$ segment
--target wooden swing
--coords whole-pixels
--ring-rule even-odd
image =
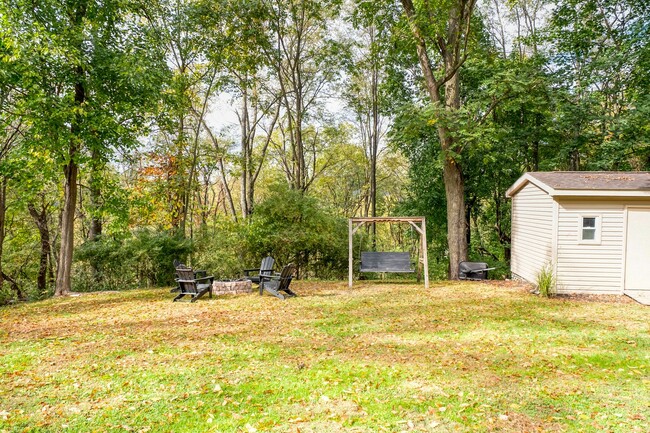
[[[353,284],[353,236],[360,227],[367,223],[380,222],[407,222],[420,234],[420,244],[418,262],[418,267],[424,266],[424,278],[425,288],[429,287],[427,248],[426,233],[426,225],[424,217],[368,217],[364,218],[349,218],[349,287],[351,288]],[[410,253],[406,252],[361,252],[361,261],[360,272],[411,273],[416,271],[411,266]]]

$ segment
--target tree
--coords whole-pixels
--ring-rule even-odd
[[[195,172],[199,138],[199,131],[202,127],[202,120],[206,113],[208,99],[216,82],[216,72],[210,63],[206,61],[204,51],[204,36],[197,21],[197,10],[191,2],[185,1],[158,0],[145,10],[156,36],[156,47],[165,53],[169,67],[170,79],[166,83],[164,95],[165,114],[158,119],[159,130],[155,143],[157,156],[164,156],[164,164],[168,166],[167,193],[167,203],[171,227],[181,235],[185,237]]]
[[[282,165],[287,179],[292,188],[304,192],[308,189],[313,181],[329,164],[318,164],[318,130],[311,125],[312,135],[306,132],[310,118],[313,117],[320,99],[328,87],[336,78],[339,72],[337,67],[338,61],[345,52],[342,46],[328,36],[328,20],[336,15],[340,2],[336,0],[319,1],[309,0],[268,0],[268,9],[271,15],[269,22],[270,30],[273,34],[273,48],[267,52],[268,59],[275,71],[280,89],[280,96],[283,110],[280,135],[281,139],[277,146],[282,155]]]
[[[557,104],[556,127],[560,139],[557,166],[573,169],[623,170],[638,165],[638,156],[647,156],[647,145],[640,145],[636,135],[627,128],[630,119],[634,119],[635,129],[639,129],[637,110],[644,105],[643,100],[632,101],[646,87],[637,85],[639,78],[647,75],[647,57],[649,33],[650,7],[646,1],[567,0],[558,4],[551,16],[547,32],[547,40],[551,42],[550,59],[558,79],[555,84]]]
[[[240,187],[240,205],[242,217],[247,221],[255,209],[255,187],[265,161],[274,130],[279,118],[281,106],[275,70],[269,62],[268,54],[271,50],[271,37],[268,24],[271,13],[264,1],[241,2],[225,0],[220,3],[216,11],[214,2],[207,2],[205,6],[208,11],[208,15],[218,17],[207,21],[205,25],[209,28],[220,26],[223,32],[207,32],[210,36],[207,52],[208,59],[223,65],[227,89],[238,101],[236,112],[239,123],[239,136],[240,148],[239,163],[241,168]],[[211,137],[216,135],[208,130]]]
[[[46,149],[62,168],[64,193],[61,220],[61,238],[55,295],[64,295],[71,291],[71,268],[74,245],[75,215],[78,193],[79,171],[87,161],[107,160],[115,148],[134,145],[136,135],[146,123],[146,115],[158,99],[157,94],[162,57],[157,52],[146,49],[147,30],[135,13],[140,5],[126,4],[117,1],[99,2],[92,0],[83,0],[66,2],[44,1],[36,9],[30,1],[8,0],[3,11],[10,19],[12,32],[18,40],[22,58],[27,62],[31,73],[19,84],[26,95],[23,114],[30,124],[25,143],[36,149]]]
[[[348,71],[350,78],[347,85],[346,98],[348,104],[354,113],[358,124],[360,136],[366,153],[367,163],[368,190],[363,215],[373,217],[377,216],[377,168],[381,141],[386,129],[384,122],[385,101],[380,89],[386,75],[384,70],[387,57],[387,47],[386,28],[391,22],[384,17],[378,17],[382,12],[381,4],[369,2],[358,3],[352,15],[352,23],[357,31],[356,40],[350,42],[354,49],[352,59]],[[376,248],[376,225],[373,221],[371,225],[373,248]]]
[[[402,5],[411,30],[429,99],[437,111],[436,122],[439,141],[443,154],[444,161],[443,168],[447,213],[447,238],[450,268],[448,276],[452,279],[458,279],[457,263],[467,259],[467,227],[465,221],[465,199],[464,179],[459,157],[462,152],[462,146],[457,137],[454,125],[451,119],[461,108],[460,69],[469,56],[468,47],[471,34],[472,15],[475,7],[475,0],[455,0],[449,3],[445,2],[435,3],[426,2],[417,10],[412,0],[402,0]],[[445,17],[445,22],[429,22],[429,17]],[[437,58],[432,58],[429,49],[435,47]]]

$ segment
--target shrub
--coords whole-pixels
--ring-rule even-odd
[[[192,250],[192,245],[189,240],[164,232],[160,232],[144,229],[137,231],[122,239],[115,239],[103,237],[95,241],[86,242],[75,251],[75,263],[73,275],[73,287],[75,291],[116,290],[148,286],[172,285],[174,276],[173,259],[184,260]]]
[[[238,223],[227,217],[223,217],[216,222],[214,226],[201,230],[195,234],[194,244],[195,248],[191,258],[191,264],[206,270],[217,279],[228,279],[238,277],[244,268],[254,267],[257,256],[254,252],[248,251],[246,247],[246,232],[247,228],[245,224]]]
[[[326,212],[314,198],[280,184],[272,186],[270,196],[257,206],[247,233],[247,250],[256,254],[256,261],[268,254],[272,255],[280,266],[292,262],[298,266],[300,277],[333,278],[342,278],[347,272],[347,227],[346,220]]]
[[[548,263],[541,269],[537,275],[536,280],[537,287],[540,295],[547,298],[553,296],[555,292],[556,279],[554,273],[552,264]]]

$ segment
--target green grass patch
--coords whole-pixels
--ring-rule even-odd
[[[159,432],[359,432],[520,431],[645,432],[650,420],[650,327],[647,308],[621,299],[611,303],[584,299],[540,298],[515,285],[480,283],[439,283],[426,292],[420,285],[359,283],[350,291],[344,283],[294,283],[300,297],[283,302],[267,296],[246,295],[203,299],[194,304],[172,303],[167,289],[83,295],[77,298],[57,299],[0,309],[0,431]]]

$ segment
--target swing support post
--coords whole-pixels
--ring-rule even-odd
[[[349,219],[349,230],[348,232],[349,236],[349,240],[348,244],[349,248],[349,288],[352,288],[353,280],[353,228],[352,230],[353,224],[352,219]]]
[[[424,268],[424,281],[425,289],[429,289],[428,251],[427,253],[426,222],[424,217],[362,217],[358,218],[350,218],[348,226],[349,266],[349,285],[351,289],[353,285],[353,236],[360,227],[367,223],[386,222],[407,222],[417,231],[420,236],[420,251],[418,259],[418,266],[422,265]]]

